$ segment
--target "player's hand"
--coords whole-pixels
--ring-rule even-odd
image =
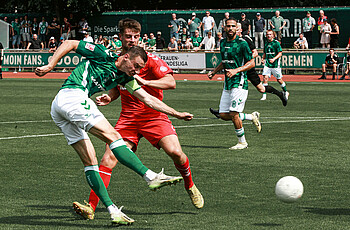
[[[230,70],[226,70],[226,76],[230,78],[234,77],[238,72],[237,69],[228,69]]]
[[[109,95],[107,94],[103,94],[103,95],[96,97],[96,104],[99,106],[103,106],[108,105],[111,101],[111,99]]]
[[[264,59],[262,59],[262,64],[265,65],[266,60]]]
[[[49,65],[44,65],[46,66],[37,67],[35,70],[35,74],[40,77],[44,76],[46,74],[52,70],[53,68]]]
[[[137,75],[134,75],[134,77],[137,81],[139,85],[146,85],[147,84],[147,80],[144,79]]]
[[[183,112],[181,113],[180,113],[176,116],[178,119],[182,119],[183,120],[188,121],[192,120],[193,116],[194,115],[187,112]]]
[[[274,59],[269,59],[269,62],[272,63],[274,62]]]
[[[212,71],[210,71],[207,75],[210,80],[215,76],[215,73]]]

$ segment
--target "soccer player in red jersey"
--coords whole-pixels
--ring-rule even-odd
[[[152,145],[159,149],[162,148],[172,159],[176,168],[183,177],[185,188],[189,195],[194,206],[199,209],[203,207],[204,203],[204,199],[194,183],[192,179],[191,170],[188,158],[181,148],[175,129],[166,114],[159,112],[148,107],[135,97],[130,94],[124,87],[111,89],[109,93],[96,98],[97,104],[101,106],[106,105],[121,96],[122,110],[120,116],[115,128],[122,136],[129,148],[136,151],[138,143],[141,137],[145,137]],[[173,77],[173,72],[165,62],[155,55],[148,53],[148,60],[145,67],[140,71],[139,75],[134,76],[145,91],[161,100],[163,99],[163,90],[171,89],[175,89],[176,83]],[[141,30],[141,26],[136,20],[130,19],[124,19],[119,22],[120,36],[122,43],[122,54],[132,47],[136,45],[139,39]],[[100,175],[107,188],[109,184],[112,170],[116,165],[118,161],[107,146],[103,157],[100,164]],[[85,205],[74,202],[74,206],[77,213],[88,219],[94,219],[94,210],[100,200],[91,189],[89,200],[89,204]]]

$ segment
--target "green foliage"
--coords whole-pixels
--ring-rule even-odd
[[[262,133],[258,134],[251,122],[244,122],[245,130],[249,148],[241,151],[231,151],[227,149],[237,142],[231,122],[226,122],[216,119],[209,113],[208,108],[218,106],[223,82],[177,82],[177,89],[165,91],[165,102],[180,111],[190,111],[196,118],[189,122],[173,119],[183,150],[190,159],[194,181],[206,200],[203,210],[195,210],[181,184],[154,192],[149,191],[144,181],[137,175],[122,165],[116,165],[108,192],[118,206],[125,205],[123,211],[137,222],[127,229],[252,229],[350,229],[349,219],[350,211],[348,202],[350,181],[349,176],[350,147],[349,140],[349,103],[344,96],[350,91],[350,83],[299,83],[287,82],[287,87],[291,94],[288,106],[284,108],[276,96],[268,95],[267,101],[259,101],[261,95],[251,85],[245,112],[261,111]],[[48,136],[6,140],[1,138],[61,133],[50,119],[50,103],[64,80],[32,79],[5,79],[0,81],[0,130],[1,192],[0,201],[2,208],[0,215],[0,229],[104,229],[110,227],[109,215],[101,203],[97,210],[96,219],[92,221],[83,221],[72,212],[71,203],[88,199],[89,189],[84,176],[82,164],[73,149],[67,145],[63,136]],[[304,183],[305,193],[299,203],[285,204],[277,200],[274,194],[274,186],[278,179],[287,175],[297,176]],[[142,138],[137,153],[144,164],[158,172],[164,166],[166,174],[179,175],[171,160],[162,150],[158,151]],[[100,108],[113,125],[120,111],[120,102],[116,101],[111,105]],[[103,154],[105,145],[98,139],[92,138],[99,160]],[[271,85],[279,88],[272,77]]]

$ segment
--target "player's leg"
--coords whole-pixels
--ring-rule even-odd
[[[333,66],[332,79],[333,80],[335,80],[335,77],[337,69],[337,64],[333,64],[332,68]]]
[[[194,206],[199,209],[204,206],[204,201],[203,197],[200,192],[197,188],[192,179],[192,175],[189,160],[185,153],[183,152],[177,136],[178,135],[169,135],[164,137],[159,141],[159,145],[172,159],[176,168],[182,176],[184,180],[185,188],[189,195]]]
[[[263,74],[263,79],[262,84],[266,90],[267,86],[268,88],[268,79],[271,75],[271,69],[266,66],[264,66],[262,76]],[[261,100],[266,100],[267,96],[266,98],[266,91],[265,91],[262,96]]]
[[[322,76],[318,79],[326,79],[326,67],[327,67],[325,63],[323,64],[322,65]]]
[[[289,92],[287,90],[286,84],[283,80],[282,78],[283,78],[282,72],[281,68],[273,68],[272,70],[271,68],[271,73],[274,75],[277,80],[277,81],[280,85],[282,89],[282,92],[286,100],[288,100],[289,94]]]

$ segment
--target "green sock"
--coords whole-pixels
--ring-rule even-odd
[[[285,92],[287,92],[286,84],[284,81],[281,85],[282,90]]]
[[[139,159],[131,149],[127,147],[123,139],[119,139],[110,144],[110,148],[120,163],[121,163],[131,169],[137,173],[141,176],[145,174],[148,169],[147,167],[143,165],[141,161]]]
[[[107,207],[113,204],[109,196],[106,188],[99,174],[99,167],[96,165],[92,165],[94,166],[86,166],[84,170],[85,171],[85,175],[88,183],[92,189],[100,199],[106,207]]]

